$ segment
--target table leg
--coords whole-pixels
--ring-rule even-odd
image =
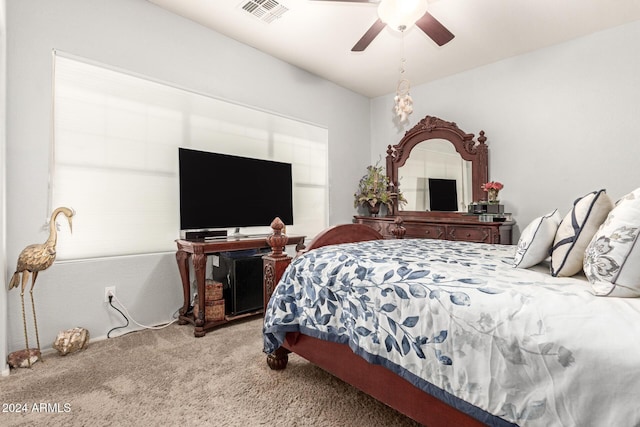
[[[194,335],[197,337],[203,337],[206,333],[204,329],[205,321],[205,286],[206,264],[207,255],[203,254],[195,254],[192,256],[197,286],[197,288],[199,309],[197,318],[195,320],[195,328]]]
[[[182,285],[183,289],[183,305],[179,312],[179,316],[186,316],[190,308],[190,288],[189,265],[189,253],[180,250],[176,252],[176,258],[181,278]],[[178,323],[182,325],[188,323],[180,319]]]

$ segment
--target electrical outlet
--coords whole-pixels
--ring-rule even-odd
[[[109,296],[115,296],[116,288],[115,286],[104,287],[104,302],[108,303],[109,301]]]

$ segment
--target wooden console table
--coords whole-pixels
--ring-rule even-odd
[[[236,319],[259,314],[262,310],[242,314],[235,316],[225,316],[225,320],[213,321],[205,321],[205,280],[207,255],[228,251],[268,248],[267,236],[231,237],[208,240],[192,240],[180,239],[176,240],[177,246],[176,258],[182,282],[184,300],[183,305],[179,312],[179,318],[178,323],[182,325],[190,323],[195,326],[194,334],[197,338],[204,336],[208,330]],[[190,258],[193,263],[197,288],[198,305],[204,309],[199,310],[197,319],[194,317],[190,303],[191,290],[189,262]],[[282,236],[287,238],[283,246],[296,245],[303,248],[305,236]]]

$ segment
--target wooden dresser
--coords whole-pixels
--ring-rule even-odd
[[[434,212],[418,215],[412,211],[411,215],[400,215],[403,221],[403,225],[406,230],[405,238],[426,238],[501,244],[512,244],[512,227],[515,221],[493,222],[480,222],[477,216],[460,213],[448,213],[444,216]],[[391,231],[395,226],[394,222],[396,217],[392,216],[382,217],[354,216],[354,222],[370,226],[387,238],[394,238]]]
[[[396,229],[395,220],[401,222],[406,232],[404,238],[427,238],[488,243],[493,244],[512,244],[512,229],[515,221],[493,222],[480,222],[478,216],[464,212],[438,211],[431,207],[430,198],[430,190],[426,191],[421,198],[417,198],[417,185],[410,185],[406,187],[413,190],[413,200],[407,191],[403,194],[402,176],[407,179],[406,183],[410,183],[409,178],[423,180],[443,178],[454,179],[450,177],[426,174],[432,169],[438,170],[439,161],[437,155],[442,148],[440,144],[441,140],[450,142],[461,159],[460,168],[466,172],[456,179],[456,189],[460,184],[462,191],[458,190],[455,197],[458,202],[456,206],[468,205],[474,201],[479,202],[486,200],[487,194],[484,190],[484,184],[489,182],[487,138],[484,131],[480,131],[479,137],[474,141],[474,135],[463,131],[454,123],[431,116],[426,116],[407,132],[397,145],[388,145],[386,161],[386,173],[388,178],[391,202],[387,206],[387,217],[355,216],[354,222],[367,225],[378,231],[386,238],[394,238],[392,231]],[[405,169],[413,151],[419,163]],[[397,208],[402,207],[401,193],[412,210],[402,210]],[[424,176],[413,176],[417,166],[417,170],[424,170]],[[436,155],[435,160],[428,162],[430,155]],[[458,199],[457,194],[467,195]]]

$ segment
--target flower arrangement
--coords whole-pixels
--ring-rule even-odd
[[[499,191],[504,188],[503,184],[497,181],[493,181],[482,184],[481,188],[485,191],[493,190],[498,191]]]
[[[358,190],[354,194],[354,207],[361,205],[369,207],[371,213],[377,213],[377,209],[382,204],[390,208],[394,201],[392,196],[397,195],[398,204],[406,203],[406,200],[399,190],[396,194],[390,190],[390,182],[389,178],[384,171],[383,167],[377,163],[367,167],[367,173],[361,178],[358,186]]]
[[[481,185],[482,190],[486,191],[488,195],[488,203],[497,203],[499,202],[498,198],[498,194],[500,190],[504,188],[504,186],[501,182],[495,181],[491,181]]]

